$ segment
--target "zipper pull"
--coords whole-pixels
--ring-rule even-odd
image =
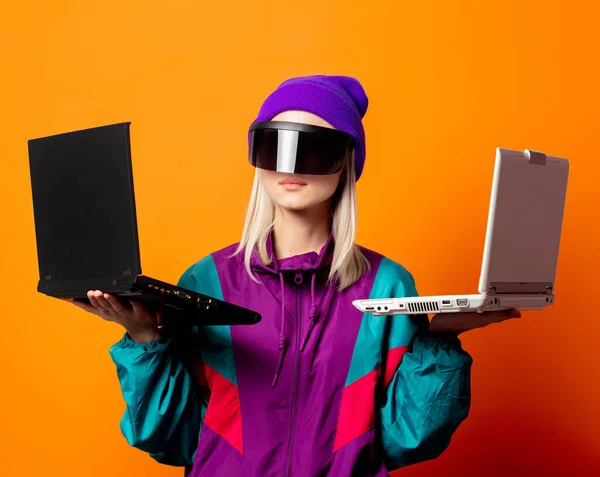
[[[297,271],[295,277],[295,283],[299,285],[303,282],[303,276],[301,271]]]

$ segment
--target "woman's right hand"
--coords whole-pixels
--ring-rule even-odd
[[[135,300],[130,300],[131,307],[128,307],[112,295],[106,294],[98,290],[88,292],[88,298],[91,304],[70,300],[71,303],[87,312],[95,314],[107,321],[111,321],[119,324],[123,326],[132,340],[138,342],[151,342],[159,339],[160,335],[158,327],[158,321],[160,317],[160,313],[155,313],[148,311],[145,307]]]

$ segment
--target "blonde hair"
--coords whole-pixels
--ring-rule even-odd
[[[370,269],[370,264],[355,242],[357,226],[357,212],[354,159],[351,155],[347,157],[342,189],[336,192],[333,198],[332,210],[333,214],[332,227],[332,233],[334,241],[334,248],[328,283],[338,282],[338,288],[341,290],[355,283],[364,273]],[[252,252],[256,249],[261,259],[266,266],[272,263],[267,251],[267,239],[274,225],[275,217],[275,205],[267,194],[262,184],[260,171],[256,169],[255,176],[244,227],[241,239],[235,254],[244,253],[244,261],[247,272],[254,281],[259,282],[252,272],[251,263]]]

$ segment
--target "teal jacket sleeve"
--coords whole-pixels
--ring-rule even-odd
[[[150,343],[136,343],[126,335],[110,349],[110,354],[117,368],[117,373],[126,406],[126,410],[121,421],[121,431],[130,445],[148,453],[158,462],[176,466],[188,466],[192,465],[202,421],[206,406],[198,387],[183,363],[173,353],[173,342],[167,338]]]
[[[130,445],[147,453],[158,462],[169,465],[190,467],[193,463],[204,416],[208,403],[201,389],[180,357],[179,343],[168,337],[163,332],[163,337],[157,341],[149,343],[138,343],[131,340],[127,334],[110,349],[110,355],[117,368],[117,373],[126,406],[125,412],[121,420],[121,431]],[[181,286],[190,288],[187,282],[188,276],[187,272],[178,283]]]
[[[381,427],[381,439],[387,468],[391,471],[398,468],[436,458],[448,448],[452,436],[460,424],[468,416],[471,398],[470,387],[471,356],[462,349],[460,340],[455,337],[428,333],[429,319],[424,315],[410,316],[414,332],[412,341],[386,390],[380,409]],[[406,296],[418,296],[411,275],[403,285]],[[391,327],[401,321],[391,319]],[[393,342],[393,331],[388,334]],[[388,346],[395,346],[392,341]]]

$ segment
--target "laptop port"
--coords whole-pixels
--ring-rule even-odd
[[[365,310],[368,311],[372,311],[376,308],[372,307],[366,307]]]
[[[448,306],[451,304],[450,300],[443,300],[442,303],[443,304],[441,305]]]
[[[468,300],[464,298],[459,298],[461,299],[457,299],[457,306],[459,306],[463,307],[468,305]]]
[[[175,292],[176,295],[183,299],[188,300],[192,298],[190,295],[182,291],[179,290]]]

